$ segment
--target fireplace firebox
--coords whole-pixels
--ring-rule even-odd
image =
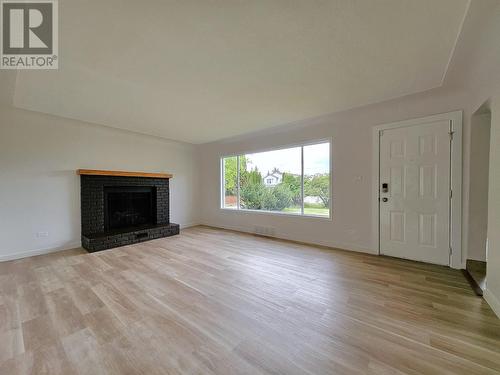
[[[179,234],[179,224],[170,223],[169,210],[169,178],[161,175],[147,176],[140,173],[136,175],[131,172],[109,172],[110,175],[102,174],[107,171],[97,171],[79,170],[81,182],[82,246],[90,252],[102,250],[168,236]]]
[[[156,187],[122,187],[104,187],[104,201],[105,231],[148,225],[156,225]]]

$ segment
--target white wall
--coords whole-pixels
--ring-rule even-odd
[[[175,176],[171,181],[171,221],[185,226],[197,223],[198,171],[194,146],[187,144],[163,140],[123,131],[4,106],[0,108],[0,261],[52,250],[80,247],[80,186],[76,168],[171,172]],[[37,238],[37,232],[49,232],[49,237]]]
[[[477,1],[471,3],[470,13],[464,25],[463,33],[470,36],[457,44],[457,53],[450,67],[450,79],[460,80],[463,87],[470,94],[470,107],[473,113],[480,108],[489,108],[491,112],[491,130],[489,172],[488,216],[488,253],[486,289],[484,297],[500,318],[500,175],[500,45],[498,37],[500,33],[500,2],[496,0]],[[462,48],[461,44],[467,44],[471,48]],[[476,32],[468,32],[475,28]]]
[[[264,226],[273,228],[277,237],[367,252],[375,252],[377,248],[372,218],[372,176],[374,172],[372,168],[372,127],[375,125],[462,109],[468,119],[467,97],[461,93],[438,89],[424,93],[361,108],[298,124],[231,140],[202,145],[200,149],[201,177],[204,182],[204,187],[201,193],[202,211],[201,220],[204,224],[250,232],[255,232],[255,226]],[[220,209],[220,183],[219,158],[223,155],[257,150],[327,137],[333,137],[333,220],[299,217],[271,215],[263,213],[235,212]],[[468,187],[468,163],[464,163],[464,194]],[[466,144],[469,123],[464,121]],[[464,209],[464,222],[466,227],[468,211]]]
[[[480,261],[486,261],[486,248],[487,232],[488,210],[488,199],[489,161],[491,117],[490,113],[485,113],[472,116],[471,127],[470,181],[469,202],[469,220],[468,253],[467,258]]]
[[[487,276],[485,298],[498,315],[500,317],[500,89],[497,94],[490,99],[490,107],[492,115],[491,124],[490,162],[489,169],[490,173],[489,180],[489,200],[488,223],[488,251]]]

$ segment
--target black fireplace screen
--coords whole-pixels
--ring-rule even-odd
[[[104,187],[104,201],[105,205],[104,209],[105,231],[126,228],[130,228],[148,225],[156,225],[156,187]]]

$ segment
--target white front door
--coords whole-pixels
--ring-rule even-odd
[[[380,137],[380,254],[444,265],[449,265],[450,247],[450,133],[451,121],[446,120],[429,123],[381,131]]]

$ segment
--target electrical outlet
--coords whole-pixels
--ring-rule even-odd
[[[42,238],[47,237],[49,236],[49,232],[41,231],[39,232],[37,232],[36,235],[37,238]]]

